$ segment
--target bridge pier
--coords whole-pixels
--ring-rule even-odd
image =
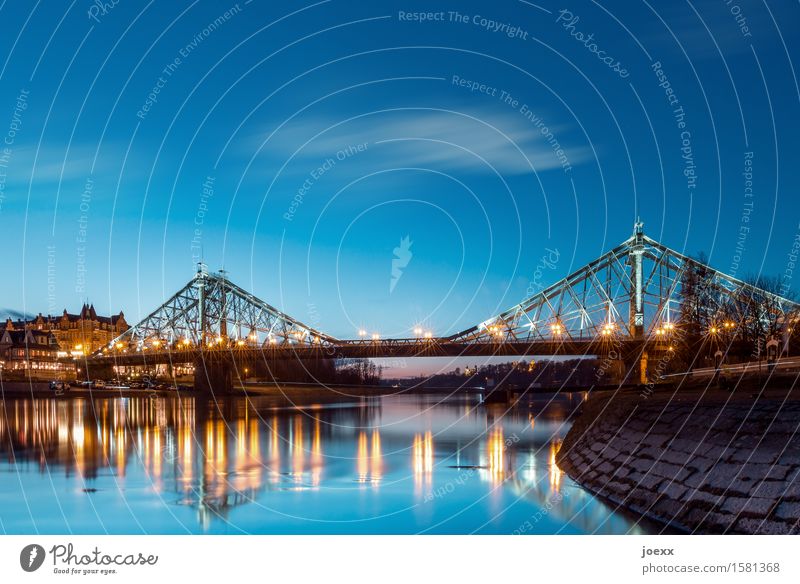
[[[617,370],[619,377],[619,383],[623,385],[633,384],[644,385],[648,384],[648,368],[649,354],[647,350],[641,347],[635,348],[637,349],[626,352],[618,362]]]
[[[232,393],[233,389],[233,364],[228,355],[220,355],[208,353],[201,353],[194,361],[194,387],[195,391],[206,393]]]
[[[116,378],[116,374],[114,371],[113,364],[105,362],[98,363],[86,360],[82,361],[76,361],[76,378],[78,381],[91,380],[108,380]]]

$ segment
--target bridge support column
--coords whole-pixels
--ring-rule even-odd
[[[633,384],[644,385],[648,383],[648,369],[649,353],[645,348],[640,346],[639,348],[629,351],[624,355],[622,369],[622,384]]]
[[[226,355],[218,355],[200,354],[194,361],[194,387],[195,391],[206,393],[231,393],[233,390],[233,364],[230,358]]]
[[[638,383],[641,385],[646,385],[648,381],[648,352],[643,350],[639,359],[638,368]]]

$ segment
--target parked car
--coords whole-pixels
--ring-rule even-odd
[[[69,383],[64,381],[54,380],[49,382],[49,389],[56,393],[62,393],[70,391],[71,387]]]
[[[93,388],[102,389],[106,387],[106,384],[104,380],[95,380],[91,383]]]

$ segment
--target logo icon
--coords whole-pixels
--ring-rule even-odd
[[[20,564],[23,570],[27,572],[33,572],[40,568],[44,562],[46,554],[44,548],[37,544],[30,544],[23,548],[20,554]]]
[[[410,235],[402,238],[399,246],[393,249],[394,258],[392,260],[392,265],[390,287],[390,293],[392,293],[403,273],[403,269],[408,265],[413,255],[410,248],[413,243],[410,239]]]

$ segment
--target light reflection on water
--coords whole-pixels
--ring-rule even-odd
[[[280,408],[272,398],[229,398],[218,403],[192,398],[30,399],[8,399],[0,405],[0,527],[6,533],[473,533],[639,533],[639,528],[573,483],[555,464],[556,453],[570,424],[566,420],[582,398],[578,394],[526,402],[513,407],[481,404],[476,396],[408,395],[353,399],[334,403]]]

